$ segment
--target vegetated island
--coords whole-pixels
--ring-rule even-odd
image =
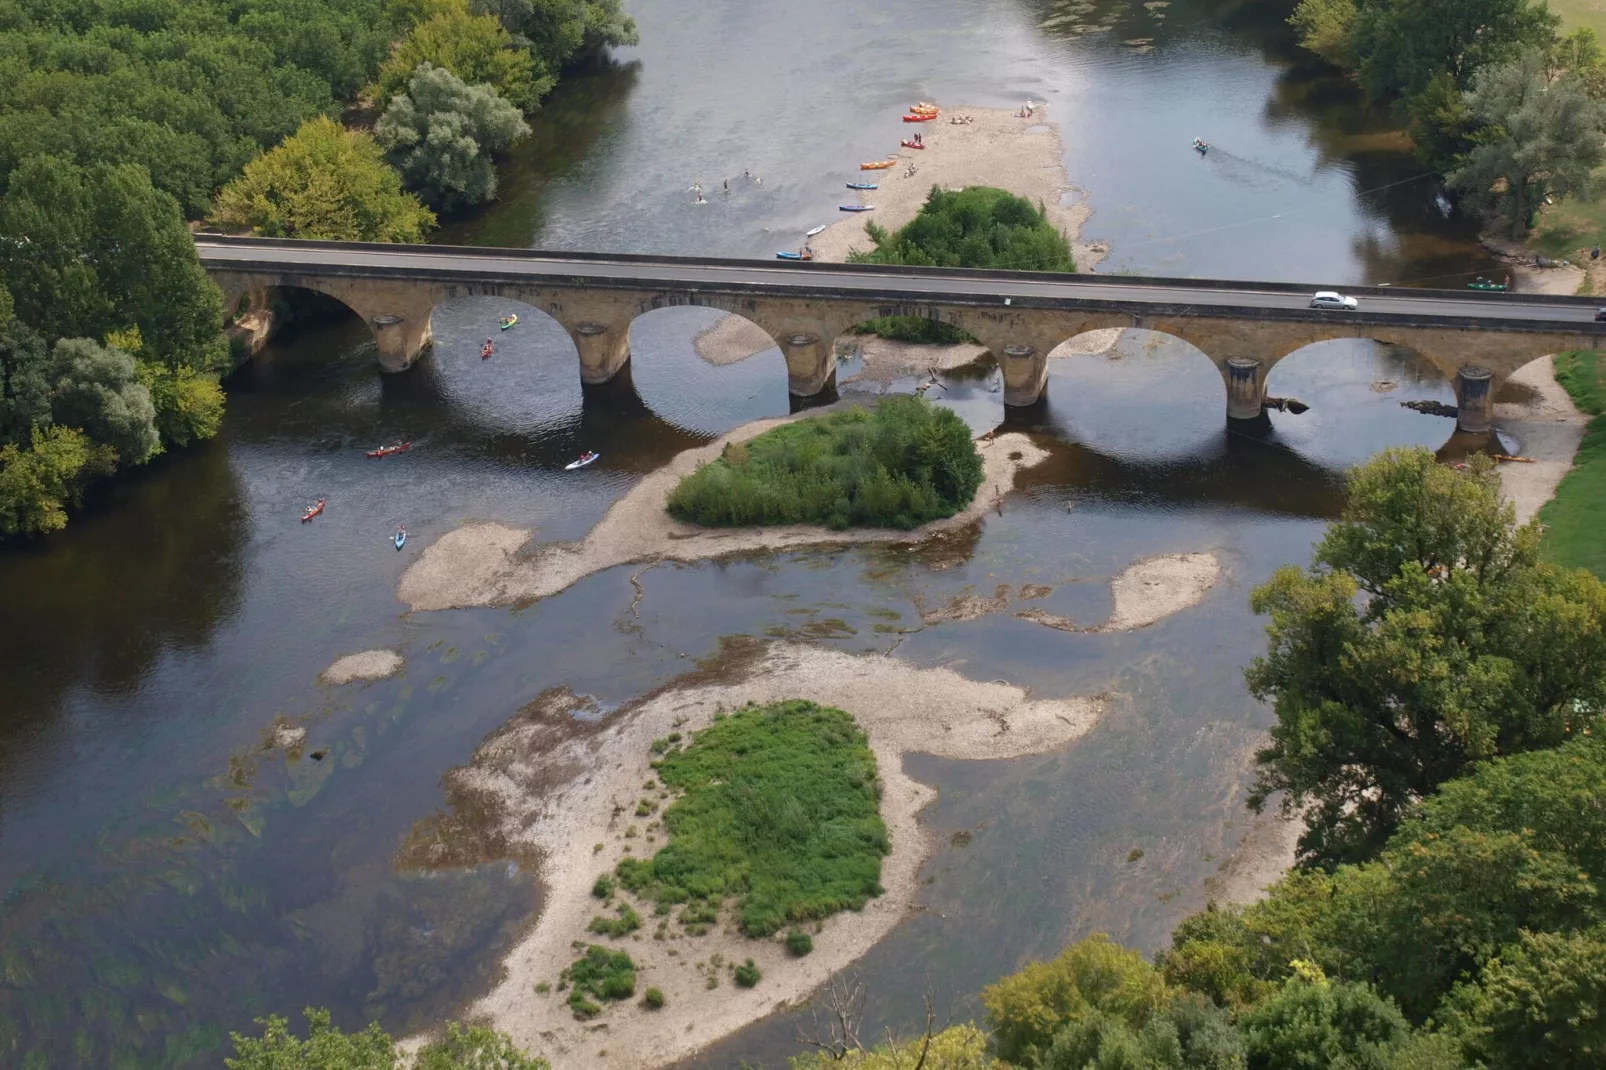
[[[954,413],[912,396],[887,397],[873,410],[855,408],[776,427],[751,440],[726,444],[718,458],[684,477],[668,497],[667,510],[675,519],[708,527],[729,527],[819,524],[836,531],[867,526],[908,530],[934,520],[949,518],[971,504],[984,477],[982,459],[964,422]]]
[[[493,523],[467,524],[438,539],[402,574],[397,596],[417,611],[517,603],[554,595],[588,574],[625,563],[659,560],[694,561],[755,550],[784,550],[812,545],[863,542],[915,542],[977,521],[1012,488],[1016,472],[1045,460],[1048,454],[1023,433],[995,434],[979,442],[982,470],[981,489],[962,509],[908,529],[867,527],[836,531],[814,523],[787,523],[747,529],[709,528],[679,521],[667,512],[671,493],[700,466],[718,459],[729,444],[748,443],[768,431],[791,423],[825,418],[847,407],[841,404],[787,417],[758,421],[739,428],[709,445],[685,451],[646,478],[614,505],[583,541],[522,551],[534,532]]]
[[[650,1067],[669,1063],[811,992],[871,947],[908,913],[918,887],[917,871],[932,847],[916,819],[935,794],[903,773],[902,755],[912,751],[970,760],[1016,757],[1055,749],[1083,735],[1103,715],[1105,696],[1032,701],[1020,687],[969,680],[948,669],[920,669],[891,657],[853,655],[805,646],[737,640],[726,645],[721,660],[593,723],[573,717],[577,699],[563,691],[543,696],[483,742],[469,765],[446,774],[450,810],[418,823],[400,864],[429,866],[538,852],[546,895],[537,924],[506,959],[506,974],[496,989],[466,1011],[565,1067]],[[622,952],[630,957],[630,996],[624,996],[623,961],[614,959],[616,998],[599,998],[590,978]]]

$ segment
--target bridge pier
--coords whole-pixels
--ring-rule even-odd
[[[799,397],[809,397],[821,393],[833,379],[836,370],[835,337],[827,337],[808,331],[777,331],[773,335],[785,358],[788,370],[788,387],[790,394]]]
[[[589,321],[582,321],[572,326],[565,324],[579,354],[581,380],[584,385],[597,385],[609,382],[630,360],[628,320],[621,326]]]
[[[1252,420],[1262,415],[1264,390],[1262,372],[1263,362],[1259,359],[1243,357],[1233,357],[1226,361],[1224,371],[1227,388],[1227,415],[1230,420]]]
[[[1455,384],[1457,399],[1457,430],[1477,434],[1487,433],[1492,428],[1493,406],[1493,377],[1490,371],[1481,367],[1467,366],[1458,371]]]
[[[430,314],[427,310],[421,317],[396,314],[381,314],[367,317],[377,343],[379,363],[382,371],[389,373],[406,371],[422,352],[432,345],[432,327]]]
[[[1023,343],[1007,343],[992,349],[1002,369],[1004,378],[1004,405],[1012,407],[1027,407],[1035,404],[1040,398],[1046,385],[1048,365],[1048,352],[1038,347]]]

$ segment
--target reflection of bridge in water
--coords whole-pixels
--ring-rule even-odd
[[[1560,350],[1601,348],[1606,325],[1593,322],[1594,302],[1584,298],[1373,288],[1350,289],[1362,299],[1357,313],[1308,309],[1309,286],[858,265],[793,264],[724,260],[201,236],[196,248],[231,310],[265,307],[269,291],[287,286],[321,292],[349,306],[374,331],[383,370],[404,371],[432,341],[431,312],[444,301],[471,295],[507,298],[540,310],[561,324],[576,346],[583,383],[608,383],[628,364],[630,323],[649,310],[678,305],[706,306],[742,316],[768,333],[787,359],[789,391],[800,398],[816,395],[835,382],[835,339],[860,322],[889,315],[936,319],[969,332],[994,354],[1004,371],[1006,405],[1029,406],[1040,400],[1046,380],[1049,353],[1064,341],[1100,328],[1140,328],[1172,336],[1191,344],[1215,364],[1226,386],[1228,417],[1248,420],[1262,415],[1265,377],[1273,365],[1310,344],[1337,338],[1369,338],[1413,350],[1454,381],[1463,431],[1487,431],[1496,388],[1523,364]]]

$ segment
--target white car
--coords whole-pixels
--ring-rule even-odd
[[[1319,291],[1312,296],[1309,307],[1316,309],[1323,309],[1347,311],[1353,311],[1357,309],[1358,303],[1356,299],[1333,291]]]

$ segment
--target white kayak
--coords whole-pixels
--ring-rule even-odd
[[[810,237],[815,236],[821,233],[826,229],[826,225],[820,225],[806,231],[806,236]]]
[[[600,453],[592,453],[566,465],[564,470],[575,470],[586,466],[594,462],[600,458]]]

